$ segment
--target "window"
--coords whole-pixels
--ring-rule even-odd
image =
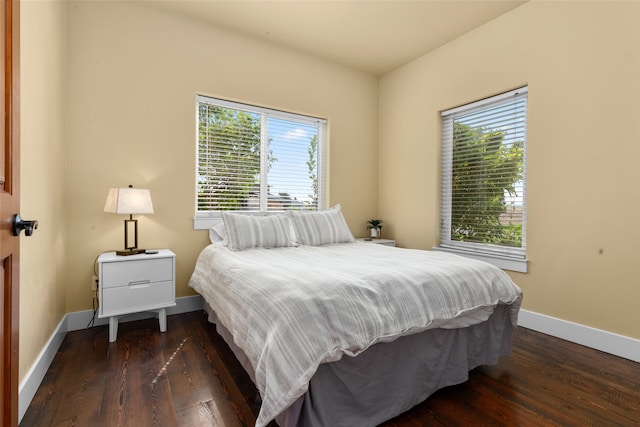
[[[528,91],[526,87],[507,93],[442,112],[443,140],[442,173],[442,198],[440,246],[436,249],[452,251],[491,262],[505,269],[526,272],[526,206],[525,201],[527,122],[527,99]]]
[[[262,213],[289,210],[317,210],[322,204],[323,187],[324,135],[325,120],[206,97],[197,96],[197,147],[196,218],[219,218],[221,211],[251,212]]]

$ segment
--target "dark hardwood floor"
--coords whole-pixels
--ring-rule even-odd
[[[21,426],[249,426],[254,424],[259,404],[254,386],[224,342],[201,312],[168,316],[168,331],[159,334],[157,320],[151,319],[120,324],[117,342],[109,344],[107,326],[68,333],[22,421]],[[502,359],[497,366],[481,367],[472,371],[468,382],[440,390],[424,402],[402,415],[385,423],[385,427],[426,426],[640,426],[640,364],[554,338],[519,327],[515,332],[512,356]]]

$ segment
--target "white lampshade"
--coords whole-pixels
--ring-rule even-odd
[[[104,208],[104,212],[120,214],[153,214],[154,212],[149,189],[132,188],[130,185],[129,188],[110,188]]]

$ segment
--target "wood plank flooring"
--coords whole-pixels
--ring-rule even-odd
[[[157,319],[121,323],[116,343],[108,343],[108,326],[68,333],[21,423],[23,427],[40,426],[214,426],[233,427],[254,425],[259,405],[255,387],[224,342],[201,312],[168,316],[167,333],[159,333]],[[497,366],[481,367],[472,371],[467,382],[441,390],[413,409],[383,424],[385,427],[442,426],[640,426],[640,364],[518,327],[515,334],[512,356],[502,359]]]

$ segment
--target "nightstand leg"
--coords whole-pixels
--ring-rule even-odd
[[[162,332],[166,332],[167,328],[166,319],[166,310],[167,309],[163,308],[158,311],[158,315],[160,330]]]
[[[118,326],[118,317],[116,316],[111,316],[109,319],[109,342],[115,342],[117,338]]]

